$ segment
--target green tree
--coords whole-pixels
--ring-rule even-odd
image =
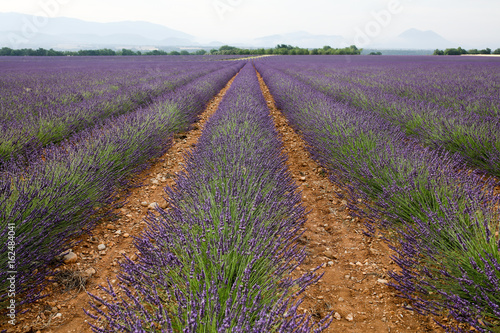
[[[232,46],[226,45],[224,45],[220,47],[219,50],[221,53],[222,54],[237,54],[235,53],[237,49],[237,48]]]
[[[460,51],[455,48],[449,48],[444,51],[445,56],[446,55],[459,55],[461,54]]]
[[[133,56],[137,54],[132,50],[123,48],[120,53],[122,53],[119,55],[126,56]]]
[[[285,49],[290,50],[294,48],[293,46],[285,44],[279,44],[274,48],[277,49]]]
[[[7,56],[11,55],[13,50],[10,48],[6,47],[2,47],[0,50],[0,56]]]

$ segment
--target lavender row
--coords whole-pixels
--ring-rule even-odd
[[[257,68],[268,85],[277,103],[291,123],[293,127],[302,133],[312,154],[330,173],[331,180],[350,190],[351,207],[370,221],[372,227],[378,227],[385,231],[397,254],[394,259],[402,271],[390,273],[395,281],[393,285],[405,297],[412,300],[413,310],[423,313],[438,313],[447,315],[460,322],[469,324],[482,332],[499,330],[500,324],[500,247],[498,216],[493,207],[498,207],[500,199],[494,192],[494,183],[482,180],[479,174],[469,174],[460,156],[421,147],[403,132],[375,114],[336,101],[296,79],[261,63],[257,63]]]
[[[91,228],[95,222],[112,208],[109,204],[115,201],[117,190],[130,184],[129,176],[145,167],[152,158],[160,156],[170,147],[172,134],[188,129],[189,124],[193,123],[208,100],[217,93],[243,65],[235,63],[194,81],[181,89],[166,95],[152,105],[132,113],[112,118],[98,128],[81,132],[75,137],[64,142],[62,147],[55,147],[46,150],[44,160],[39,160],[26,169],[22,165],[16,168],[13,164],[1,175],[0,202],[0,237],[2,249],[0,256],[0,301],[5,304],[8,286],[8,271],[16,271],[16,295],[22,295],[21,305],[39,298],[41,289],[45,284],[45,277],[52,272],[55,257],[73,245],[71,239]],[[15,225],[16,261],[14,267],[8,269],[7,240],[10,225]]]
[[[61,141],[78,131],[94,126],[104,119],[133,111],[137,108],[153,103],[156,98],[193,80],[223,67],[223,63],[176,63],[143,61],[139,63],[122,60],[114,62],[104,61],[91,63],[78,59],[70,62],[58,59],[49,59],[42,64],[37,65],[59,64],[60,68],[49,67],[31,68],[21,61],[1,62],[0,75],[0,165],[23,152],[27,154],[48,144]]]
[[[313,79],[318,78],[325,78],[321,85],[325,92],[335,94],[336,98],[351,93],[355,90],[372,87],[381,94],[387,93],[416,100],[431,102],[439,106],[450,107],[457,111],[461,112],[498,115],[500,104],[500,97],[497,93],[500,85],[499,67],[500,63],[499,59],[489,58],[471,59],[462,59],[455,57],[450,57],[444,60],[430,57],[384,57],[376,59],[368,57],[342,58],[342,57],[331,59],[320,57],[302,59],[298,57],[293,59],[265,59],[270,63],[276,64],[291,74],[298,73],[305,78]]]
[[[376,113],[402,128],[407,134],[419,139],[425,145],[436,148],[444,148],[453,153],[458,152],[472,165],[480,168],[495,176],[500,176],[500,97],[498,93],[500,86],[500,63],[496,59],[470,62],[448,60],[447,64],[440,61],[430,61],[424,58],[412,58],[401,61],[389,57],[384,61],[362,61],[340,62],[314,61],[310,63],[300,62],[268,62],[274,67],[300,79],[335,99]]]
[[[95,299],[110,310],[106,313],[93,304],[94,320],[102,319],[106,326],[93,325],[94,332],[240,332],[309,332],[315,327],[318,332],[326,326],[324,321],[316,326],[310,317],[297,313],[300,302],[295,297],[318,279],[312,272],[295,279],[288,276],[304,258],[304,250],[297,248],[296,240],[306,217],[297,189],[286,167],[286,159],[281,150],[282,144],[277,135],[253,67],[248,63],[240,72],[215,113],[207,123],[195,150],[187,156],[185,171],[179,174],[175,187],[166,189],[169,199],[170,211],[158,210],[159,216],[149,216],[149,229],[134,243],[141,255],[138,262],[127,261],[122,267],[120,291],[126,295],[122,299],[111,285],[106,289],[112,300]]]

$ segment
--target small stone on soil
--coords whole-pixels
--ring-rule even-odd
[[[74,263],[77,261],[78,257],[74,252],[70,252],[65,255],[64,254],[63,260],[65,264],[69,264]]]
[[[331,259],[336,259],[336,256],[334,255],[332,251],[328,250],[323,253],[326,257],[327,257]]]
[[[88,277],[90,277],[96,273],[96,270],[94,268],[90,268],[88,269],[83,272],[83,276]]]
[[[101,251],[106,249],[106,245],[104,244],[99,244],[98,246],[98,250]]]

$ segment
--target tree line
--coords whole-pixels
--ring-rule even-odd
[[[456,48],[450,48],[443,50],[436,49],[433,54],[436,55],[453,55],[474,54],[500,54],[500,48],[497,49],[493,51],[489,48],[483,49],[482,50],[474,49],[466,50],[460,47]]]
[[[140,51],[136,51],[124,48],[117,51],[108,48],[92,50],[64,51],[56,51],[58,50],[40,48],[36,49],[27,48],[21,49],[12,49],[8,47],[4,47],[0,49],[0,56],[130,56],[153,55],[203,55],[207,54],[214,55],[265,55],[269,54],[284,55],[357,55],[361,54],[362,50],[353,45],[343,48],[333,48],[329,46],[325,46],[321,48],[308,49],[284,44],[280,44],[273,48],[244,49],[226,45],[222,46],[217,49],[213,49],[207,52],[205,49],[197,50],[191,53],[185,50],[168,52],[163,50]]]
[[[226,45],[219,48],[210,50],[209,54],[220,55],[273,55],[271,54],[280,55],[357,55],[361,54],[362,50],[353,45],[343,48],[333,48],[330,46],[325,46],[322,48],[316,48],[310,49],[306,48],[302,48],[295,46],[283,44],[279,44],[274,48],[243,49]]]

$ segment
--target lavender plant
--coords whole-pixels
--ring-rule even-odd
[[[9,223],[15,224],[17,262],[16,294],[23,295],[20,305],[37,299],[46,281],[45,277],[51,273],[51,263],[57,255],[72,246],[73,237],[90,228],[96,220],[112,208],[111,203],[117,190],[131,183],[129,176],[145,167],[152,158],[160,156],[170,147],[172,134],[187,130],[204,106],[243,65],[238,63],[232,63],[224,68],[193,81],[182,89],[164,95],[155,104],[132,113],[112,118],[98,128],[80,132],[74,137],[64,142],[62,146],[55,146],[45,150],[43,159],[37,156],[27,169],[11,161],[7,168],[0,176],[2,185],[0,193],[0,237],[2,249],[0,256],[0,267],[7,267],[8,258],[6,249]],[[7,296],[8,282],[5,278],[9,269],[3,269],[0,273],[0,299],[3,306]]]
[[[442,312],[481,331],[496,331],[500,326],[498,313],[499,299],[500,257],[498,231],[498,213],[492,208],[499,204],[499,197],[495,195],[494,180],[484,180],[477,174],[467,172],[464,161],[460,156],[421,147],[418,143],[392,124],[370,112],[334,101],[307,85],[258,61],[257,66],[278,104],[294,127],[302,133],[313,156],[330,171],[332,180],[350,190],[353,202],[363,198],[364,208],[350,204],[360,215],[368,218],[372,224],[385,230],[397,254],[395,260],[402,269],[402,273],[392,272],[395,282],[394,286],[406,297],[414,301],[414,309],[422,313],[435,313]]]
[[[12,158],[23,153],[29,158],[32,152],[52,143],[60,142],[79,131],[91,128],[109,117],[121,115],[149,105],[166,93],[182,86],[197,78],[224,67],[225,63],[152,61],[148,59],[139,62],[128,59],[111,61],[107,60],[96,60],[90,64],[86,58],[69,61],[62,59],[48,59],[38,67],[31,68],[23,61],[12,59],[0,63],[0,115],[2,132],[0,130],[0,166]],[[56,69],[52,63],[61,67]]]
[[[374,113],[385,118],[391,123],[400,127],[409,135],[418,139],[425,145],[439,149],[443,148],[452,153],[460,153],[471,166],[479,168],[495,176],[500,176],[500,157],[500,117],[500,97],[497,92],[500,87],[500,64],[496,59],[488,60],[480,60],[446,59],[445,64],[442,59],[415,57],[386,57],[374,60],[359,58],[353,59],[349,62],[317,57],[312,61],[267,61],[270,65],[293,76],[323,92],[331,98]]]
[[[304,258],[304,250],[297,247],[296,241],[305,218],[297,189],[285,165],[286,160],[252,66],[247,64],[236,78],[213,117],[208,122],[194,151],[186,156],[186,168],[179,175],[175,187],[167,189],[171,211],[158,210],[159,216],[149,215],[149,229],[134,243],[141,255],[138,262],[127,261],[122,267],[120,296],[113,286],[104,289],[112,297],[110,302],[93,295],[97,304],[92,305],[94,313],[89,315],[96,320],[92,325],[94,332],[299,332],[321,331],[328,326],[329,316],[316,325],[311,318],[297,312],[301,301],[296,298],[306,287],[320,279],[311,272],[294,279],[289,275]],[[98,303],[104,304],[110,309],[107,313],[99,309]]]

